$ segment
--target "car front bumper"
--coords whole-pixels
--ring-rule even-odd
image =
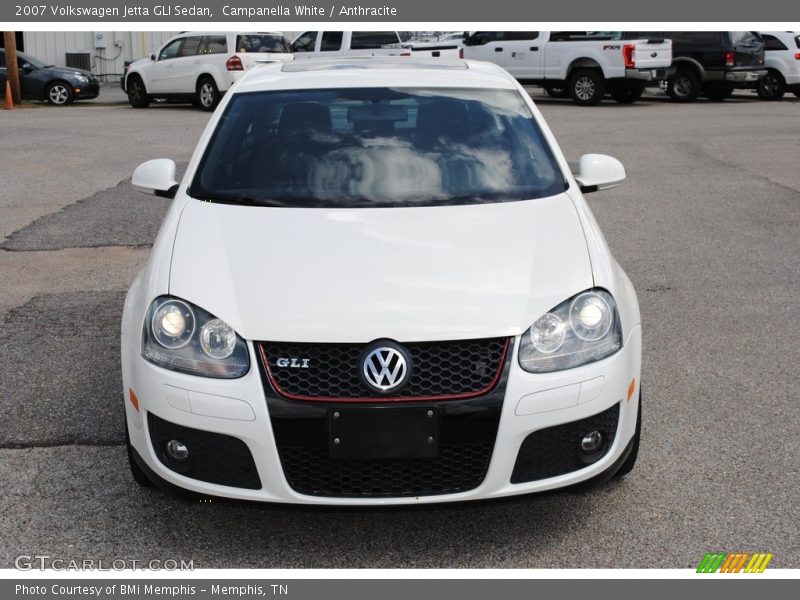
[[[638,409],[641,350],[641,328],[637,325],[627,335],[622,349],[613,356],[589,365],[556,373],[530,374],[520,368],[517,359],[518,337],[506,361],[508,367],[504,393],[499,404],[499,422],[489,464],[481,483],[468,491],[434,495],[386,497],[346,497],[299,494],[288,482],[279,455],[265,389],[254,348],[250,343],[251,369],[243,378],[232,380],[200,378],[163,369],[145,361],[129,337],[122,336],[122,360],[126,416],[132,445],[150,472],[166,483],[201,494],[247,500],[297,504],[364,505],[415,504],[485,499],[547,491],[584,482],[614,470],[625,456],[634,434]],[[258,476],[257,489],[209,483],[185,476],[166,466],[153,448],[148,420],[149,412],[170,424],[229,436],[244,443],[252,456]],[[619,407],[617,426],[613,441],[602,458],[578,470],[522,483],[511,483],[520,448],[528,436],[535,432],[586,419],[607,411],[615,405]],[[131,390],[136,395],[138,408],[129,400]]]
[[[98,98],[100,91],[100,86],[98,81],[90,81],[89,83],[83,84],[73,85],[73,92],[76,99],[89,99]]]

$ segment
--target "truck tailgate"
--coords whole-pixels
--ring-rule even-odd
[[[634,55],[635,68],[639,69],[662,68],[671,66],[672,62],[672,41],[668,39],[642,39],[633,42],[635,46]]]

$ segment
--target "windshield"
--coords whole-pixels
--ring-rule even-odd
[[[271,206],[312,207],[361,207],[460,204],[522,200],[556,195],[568,187],[548,144],[519,93],[513,90],[370,88],[366,89],[304,90],[236,94],[231,100],[203,156],[188,193],[202,200]]]
[[[43,68],[47,66],[44,62],[22,52],[17,52],[17,57],[18,65],[21,67],[24,63],[28,63],[32,66],[36,68]]]
[[[237,36],[236,45],[236,52],[243,53],[289,53],[290,51],[284,38],[280,35],[262,34],[242,34]]]

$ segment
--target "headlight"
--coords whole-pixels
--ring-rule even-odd
[[[519,354],[519,365],[528,372],[541,373],[568,369],[599,360],[617,352],[622,346],[621,329],[616,305],[610,293],[600,289],[594,289],[579,294],[562,303],[539,318],[522,337]]]
[[[180,299],[169,297],[162,297],[155,300],[148,309],[143,331],[142,355],[148,361],[168,369],[200,376],[222,378],[239,378],[249,371],[249,357],[246,343],[228,324],[200,308]]]
[[[75,75],[75,79],[80,83],[85,84],[89,82],[89,78],[83,75]]]

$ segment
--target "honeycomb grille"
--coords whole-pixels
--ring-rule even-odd
[[[440,455],[435,458],[412,459],[338,460],[329,458],[327,448],[293,447],[278,448],[287,482],[297,492],[308,495],[334,497],[402,497],[447,494],[468,491],[480,485],[486,474],[493,447],[492,443],[443,445],[440,449]]]
[[[169,469],[191,478],[216,484],[249,489],[261,489],[261,484],[251,452],[243,441],[232,436],[194,429],[174,424],[148,412],[148,423],[150,436],[156,456]],[[167,442],[173,438],[185,444],[189,451],[189,458],[181,464],[167,456],[165,449]]]
[[[368,399],[376,397],[376,392],[369,389],[361,380],[359,373],[362,355],[367,346],[358,344],[303,344],[262,342],[260,346],[262,359],[271,383],[276,392],[286,397],[297,399],[324,400]],[[392,392],[390,398],[433,399],[445,397],[460,398],[482,395],[491,390],[499,379],[508,343],[508,337],[476,340],[414,343],[402,344],[411,356],[413,367],[409,380],[402,388]],[[294,358],[307,360],[308,368],[278,367],[278,358]]]
[[[619,412],[619,404],[614,404],[612,407],[592,417],[536,431],[525,438],[520,448],[511,479],[511,483],[524,483],[552,477],[576,471],[587,466],[587,462],[580,457],[579,447],[580,439],[588,432],[595,430],[602,431],[606,440],[603,448],[595,458],[597,460],[607,453],[611,447],[616,434]]]

